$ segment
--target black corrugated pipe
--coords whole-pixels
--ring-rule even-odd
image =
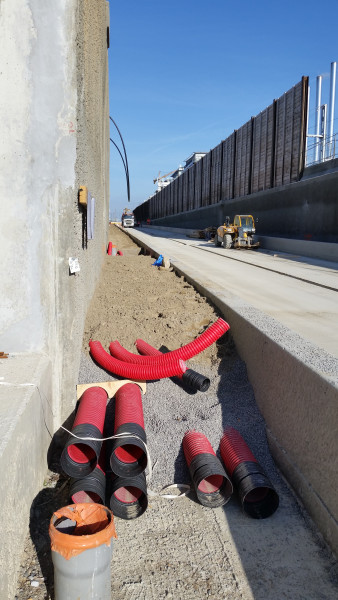
[[[279,504],[279,497],[268,477],[262,468],[238,431],[231,427],[226,427],[220,443],[220,453],[225,466],[235,486],[237,487],[242,505],[243,511],[251,517],[259,519],[268,517],[274,513],[277,509]]]
[[[228,502],[233,492],[233,486],[225,471],[221,462],[216,455],[207,437],[202,433],[191,430],[185,433],[183,440],[183,449],[184,453],[198,499],[202,505],[212,508],[221,506]]]
[[[192,389],[204,392],[208,390],[210,386],[210,380],[205,376],[193,370],[193,369],[188,368],[183,375],[179,377],[182,382]],[[141,354],[150,356],[154,356],[167,353],[170,351],[165,346],[161,346],[161,350],[158,350],[150,345],[142,339],[138,339],[138,350]]]
[[[110,494],[109,505],[115,517],[116,516],[125,519],[133,519],[139,517],[144,513],[148,506],[147,487],[145,474],[144,472],[134,477],[117,477],[112,474],[109,484],[109,492]]]

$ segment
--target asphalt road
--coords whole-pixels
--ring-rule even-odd
[[[199,283],[233,299],[237,298],[269,315],[306,340],[337,358],[338,354],[338,338],[337,334],[338,312],[338,263],[319,260],[278,252],[259,250],[240,250],[216,248],[211,241],[189,238],[183,234],[149,228],[128,230],[133,237],[147,244],[157,252],[167,256],[184,269],[193,269],[198,272]]]

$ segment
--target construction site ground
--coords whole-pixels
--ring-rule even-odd
[[[306,512],[280,474],[271,457],[266,439],[264,421],[257,407],[245,365],[238,355],[229,333],[189,362],[188,366],[210,377],[211,384],[207,392],[193,393],[170,379],[147,382],[143,403],[147,441],[152,463],[152,476],[148,484],[148,508],[141,517],[131,520],[115,519],[118,538],[114,543],[111,568],[112,598],[120,600],[231,600],[334,600],[338,593],[338,574],[337,561],[323,541]],[[123,255],[106,256],[100,279],[87,315],[83,340],[82,357],[78,383],[95,383],[115,379],[90,358],[88,343],[90,339],[99,340],[107,351],[111,340],[117,340],[131,352],[136,352],[134,341],[140,337],[157,348],[163,344],[172,350],[191,341],[222,314],[172,269],[154,267],[154,257],[145,253],[118,227],[111,225],[109,239]],[[206,434],[217,454],[223,430],[228,425],[237,428],[268,475],[279,495],[280,503],[276,512],[267,519],[255,520],[243,513],[238,496],[234,493],[227,504],[217,509],[202,507],[193,491],[186,496],[173,499],[163,498],[163,488],[171,484],[191,483],[182,448],[182,439],[186,430],[193,429]],[[60,471],[59,460],[60,446],[56,446],[49,460],[50,468],[42,489],[32,503],[29,534],[20,561],[20,573],[15,600],[53,600],[53,570],[48,532],[49,520],[56,509],[70,503],[68,478]]]

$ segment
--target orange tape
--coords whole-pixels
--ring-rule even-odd
[[[50,522],[49,531],[52,551],[59,553],[68,560],[86,550],[97,547],[103,544],[109,545],[112,537],[117,538],[114,522],[113,514],[108,508],[96,503],[80,503],[67,506],[60,509],[54,513]],[[54,524],[62,518],[69,519],[76,522],[75,528],[72,534],[68,534],[58,530]]]

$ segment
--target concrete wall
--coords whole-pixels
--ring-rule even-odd
[[[49,428],[52,434],[75,406],[77,380],[85,316],[98,278],[106,247],[109,212],[109,129],[107,29],[109,12],[107,0],[0,0],[1,72],[0,116],[1,124],[0,148],[1,158],[0,190],[1,200],[1,216],[0,249],[2,269],[0,296],[0,350],[10,353],[7,365],[0,361],[1,381],[8,387],[0,386],[1,401],[8,397],[8,389],[15,389],[18,411],[7,416],[7,433],[0,447],[0,465],[2,472],[11,443],[17,450],[13,458],[13,485],[1,487],[1,507],[7,526],[0,531],[2,542],[0,558],[0,598],[14,597],[15,571],[28,525],[29,507],[47,469],[47,450],[51,439],[45,433],[40,404],[38,420],[41,431],[33,423],[37,413],[26,411],[26,442],[18,446],[15,431],[22,431],[18,417],[24,414],[23,406],[32,406],[33,396],[40,397],[41,388],[38,379],[31,385],[32,372],[43,372],[43,393],[49,408]],[[85,184],[96,199],[94,239],[86,241],[85,215],[78,202],[78,187]],[[26,358],[35,355],[37,366],[43,359],[43,369],[24,369]],[[70,275],[68,257],[78,257],[81,272]],[[13,513],[9,507],[17,502],[15,487],[21,477],[20,510]],[[24,455],[29,456],[30,474],[26,473]],[[13,364],[14,360],[18,381],[11,376]],[[37,435],[41,441],[37,445],[34,440]]]
[[[109,196],[109,133],[106,0],[66,0],[42,3],[38,0],[2,0],[1,17],[2,60],[5,70],[2,76],[0,115],[2,125],[0,190],[2,201],[2,229],[0,239],[2,271],[0,326],[0,346],[10,352],[43,352],[53,358],[55,394],[61,393],[60,415],[65,416],[69,408],[69,391],[73,392],[86,310],[95,286],[106,245]],[[78,204],[78,187],[86,184],[96,200],[95,238],[85,243],[83,237],[84,215]],[[69,275],[68,257],[78,257],[81,270],[79,274]],[[73,375],[67,374],[69,362]]]
[[[305,170],[303,179],[297,182],[242,197],[237,199],[223,201],[217,204],[164,218],[151,220],[153,224],[175,227],[196,228],[221,225],[228,214],[231,218],[236,214],[253,214],[258,221],[257,226],[258,235],[269,236],[286,237],[333,243],[338,242],[338,207],[336,199],[338,180],[338,172],[336,161],[329,161],[332,165],[330,171],[328,164],[320,165]]]

